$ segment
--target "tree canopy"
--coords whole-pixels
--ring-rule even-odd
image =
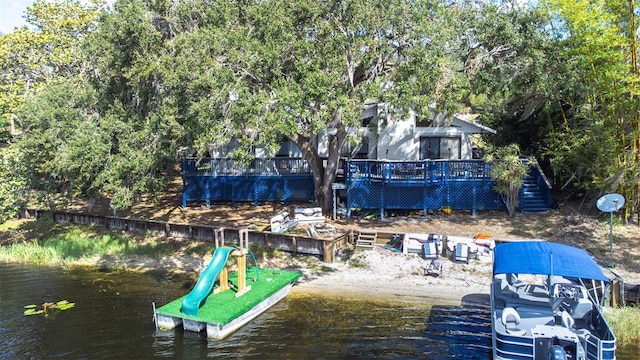
[[[364,104],[369,99],[396,105],[399,110],[408,104],[419,111],[427,112],[427,105],[441,97],[440,106],[451,105],[445,99],[448,94],[451,69],[445,65],[453,61],[446,46],[441,46],[452,27],[452,20],[437,1],[376,1],[365,3],[358,1],[286,1],[275,0],[264,2],[210,2],[207,6],[210,11],[195,21],[190,17],[176,17],[173,24],[176,34],[169,44],[171,56],[162,66],[166,73],[166,89],[171,95],[167,105],[179,123],[189,126],[188,131],[202,152],[208,147],[222,146],[232,137],[238,139],[240,146],[236,151],[246,155],[250,147],[260,143],[275,152],[283,135],[298,145],[314,174],[317,200],[325,210],[329,209],[331,185],[335,177],[340,151],[350,127],[359,127]],[[328,128],[336,129],[336,136],[329,138],[328,155],[326,168],[316,145],[318,133]]]
[[[318,204],[328,210],[342,145],[349,140],[349,128],[359,128],[364,103],[372,100],[384,105],[389,117],[402,117],[409,108],[424,116],[433,110],[450,114],[460,110],[474,112],[502,134],[494,140],[496,147],[515,143],[527,154],[537,157],[564,195],[595,198],[605,192],[616,191],[626,195],[630,216],[637,207],[639,162],[637,27],[635,2],[550,0],[524,5],[518,1],[484,1],[390,0],[386,1],[220,0],[120,0],[112,4],[37,0],[26,15],[32,28],[23,28],[0,37],[0,108],[4,122],[15,122],[24,133],[10,140],[15,167],[23,170],[21,186],[85,197],[109,196],[114,211],[128,207],[139,195],[159,191],[176,161],[176,148],[189,147],[203,154],[236,140],[232,156],[248,161],[253,155],[251,149],[261,145],[274,154],[284,136],[298,145],[313,171]],[[317,139],[330,128],[326,160],[318,151]]]

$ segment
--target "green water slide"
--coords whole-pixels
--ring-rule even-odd
[[[215,281],[220,273],[224,269],[230,253],[235,249],[230,247],[220,247],[216,248],[211,261],[205,270],[201,274],[194,287],[188,295],[183,300],[181,310],[185,315],[197,316],[200,307],[204,301],[212,291],[214,286]]]

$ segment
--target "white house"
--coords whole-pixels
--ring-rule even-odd
[[[382,160],[395,160],[414,161],[426,159],[465,160],[474,158],[473,140],[473,134],[497,134],[495,130],[474,121],[473,116],[460,114],[454,115],[452,120],[447,122],[444,115],[436,115],[435,122],[433,117],[423,120],[412,112],[407,119],[397,119],[387,118],[386,126],[381,115],[380,104],[371,104],[364,109],[362,128],[351,130],[351,135],[360,137],[360,146],[352,151],[348,145],[343,151],[345,156],[350,155],[355,158]],[[327,152],[323,145],[327,143],[321,137],[319,153],[326,156]],[[325,133],[318,136],[325,137],[329,136]],[[370,126],[372,121],[376,126]]]
[[[466,160],[474,158],[473,143],[473,134],[496,134],[495,130],[475,122],[473,116],[460,114],[454,115],[452,121],[446,121],[445,115],[437,115],[428,119],[423,119],[411,111],[407,119],[395,119],[387,117],[385,125],[381,104],[370,104],[365,107],[362,119],[362,127],[349,130],[349,136],[355,137],[356,148],[352,148],[349,143],[344,145],[342,156],[352,158],[380,160],[416,161],[425,159]],[[302,158],[302,153],[298,146],[289,140],[283,140],[279,151],[275,154],[275,158]],[[328,154],[326,146],[330,130],[319,133],[318,150],[321,157],[326,157]],[[237,145],[233,141],[224,147],[211,150],[212,157],[223,157],[231,151]],[[257,158],[271,158],[264,148],[257,147],[254,152]]]

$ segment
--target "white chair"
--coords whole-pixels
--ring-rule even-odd
[[[428,241],[422,244],[423,247],[422,251],[423,257],[425,259],[434,259],[438,258],[438,252],[436,244],[434,241]]]
[[[508,334],[523,336],[526,332],[524,329],[521,329],[517,326],[521,323],[521,319],[515,308],[509,307],[503,309],[501,320],[504,325]]]
[[[469,248],[467,244],[459,243],[455,245],[455,256],[454,260],[457,261],[463,261],[467,263],[468,265],[469,261]]]
[[[438,259],[433,259],[427,269],[427,274],[433,276],[439,277],[439,276],[443,275],[444,265],[442,261]]]

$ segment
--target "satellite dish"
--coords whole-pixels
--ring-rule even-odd
[[[625,204],[625,200],[623,196],[619,194],[615,193],[610,193],[612,194],[607,194],[601,197],[597,200],[596,205],[598,209],[604,212],[614,212],[618,210]]]
[[[596,204],[599,210],[610,213],[610,252],[612,255],[613,249],[613,212],[617,211],[624,205],[625,201],[624,197],[622,195],[615,193],[611,193],[613,194],[608,194],[601,197],[597,200]]]

